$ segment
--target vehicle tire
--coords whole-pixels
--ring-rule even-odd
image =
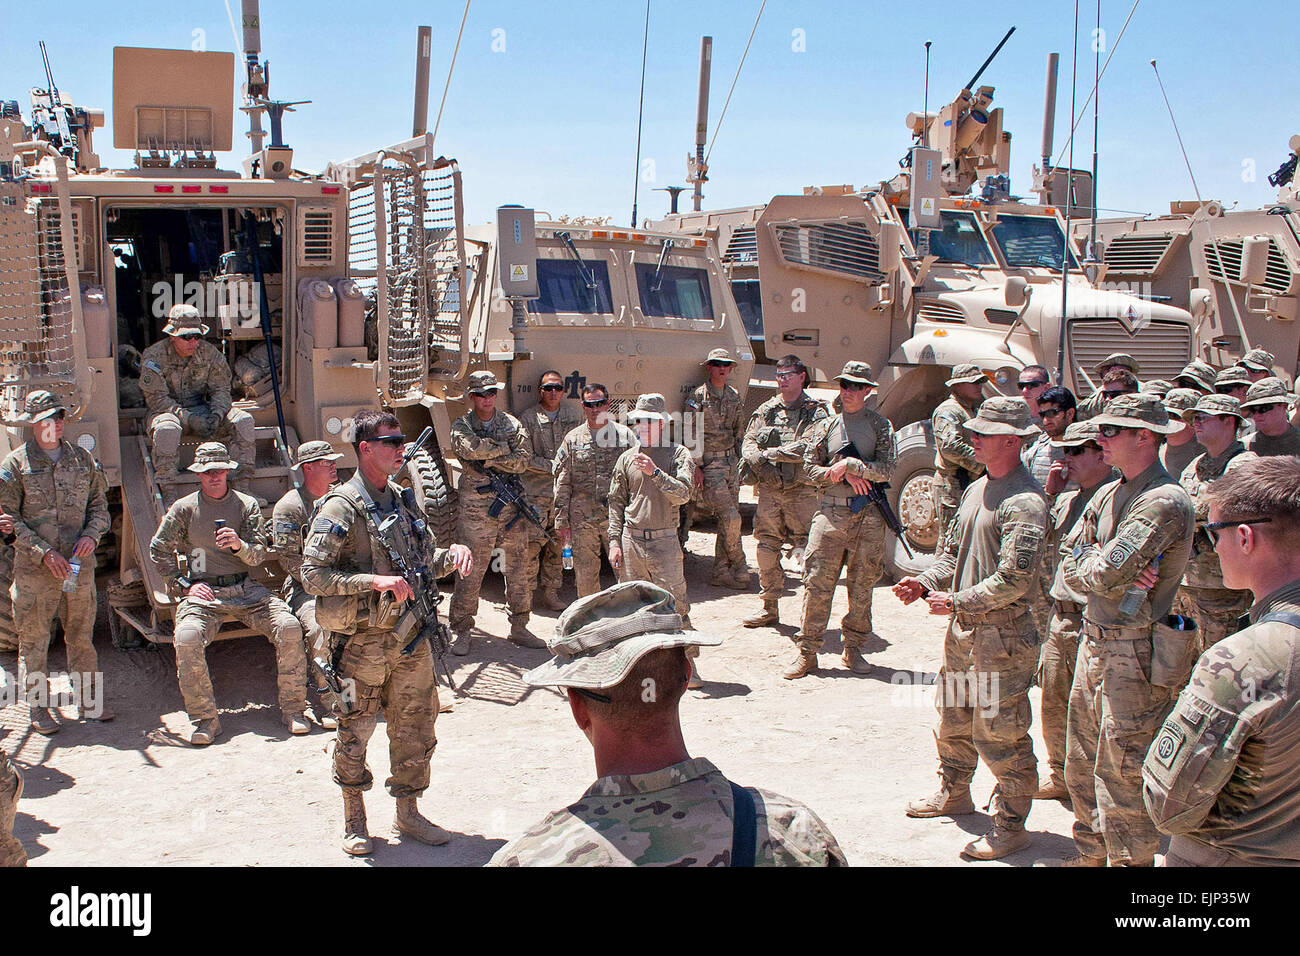
[[[457,499],[448,477],[446,466],[440,455],[436,458],[425,449],[421,449],[406,465],[406,473],[415,492],[416,500],[423,511],[438,547],[448,547],[454,540],[458,517]]]
[[[911,423],[895,433],[895,464],[888,494],[913,554],[909,556],[895,535],[887,533],[885,548],[886,568],[895,580],[920,573],[933,565],[938,541],[937,522],[933,494],[936,450],[929,421]]]

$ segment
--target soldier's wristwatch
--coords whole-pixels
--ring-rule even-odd
[[[945,601],[945,609],[950,612],[954,611],[954,603],[950,594]]]

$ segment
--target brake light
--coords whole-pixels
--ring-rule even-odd
[[[326,185],[321,187],[321,191],[323,195],[337,195],[340,191],[340,187],[336,185]]]
[[[227,194],[229,191],[229,187],[224,185],[220,186],[214,185],[209,187],[209,192],[215,194]]]
[[[32,183],[30,187],[32,193],[37,194],[50,194],[52,190],[51,184]]]
[[[154,193],[173,193],[175,187],[172,185],[154,185]]]
[[[202,191],[202,187],[197,185],[182,185],[182,193],[190,194],[191,193],[199,193]]]

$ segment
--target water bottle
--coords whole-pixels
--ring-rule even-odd
[[[1135,583],[1126,592],[1119,604],[1119,612],[1127,617],[1133,617],[1140,608],[1147,595],[1148,591]],[[1158,570],[1160,556],[1156,556],[1152,566]]]
[[[64,579],[61,586],[61,590],[67,593],[71,593],[76,591],[78,584],[78,578],[81,567],[81,563],[79,559],[73,558],[69,563],[69,573]]]
[[[562,547],[562,565],[564,570],[573,570],[574,566],[570,533],[566,531],[564,535]]]

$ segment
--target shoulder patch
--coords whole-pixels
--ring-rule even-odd
[[[282,533],[291,533],[295,530],[297,526],[294,522],[281,520],[275,522],[275,531]]]
[[[1107,552],[1106,557],[1107,562],[1113,566],[1117,566],[1122,564],[1129,558],[1135,554],[1137,549],[1129,542],[1121,538],[1114,541]]]
[[[153,360],[148,360],[143,363],[145,369],[161,374],[163,370],[160,364]]]
[[[6,481],[12,481],[15,477],[12,471],[8,469],[0,469],[0,480]]]
[[[328,516],[317,516],[312,522],[310,530],[311,534],[322,534],[326,533],[341,537],[346,537],[347,529],[331,520]]]
[[[1160,764],[1166,768],[1170,768],[1187,740],[1185,735],[1174,720],[1167,720],[1151,749],[1151,753]]]

